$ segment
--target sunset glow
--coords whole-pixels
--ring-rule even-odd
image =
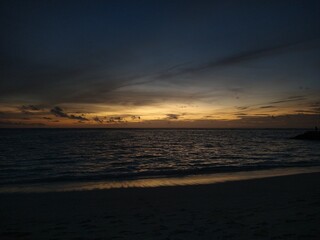
[[[204,4],[193,1],[152,4],[146,3],[140,5],[130,2],[123,4],[116,1],[101,2],[91,5],[79,4],[76,11],[72,3],[59,4],[28,1],[25,7],[32,9],[32,13],[21,7],[18,2],[6,2],[1,8],[1,26],[3,33],[1,48],[0,127],[126,127],[130,128],[169,127],[187,128],[192,127],[226,128],[231,127],[312,127],[319,124],[320,101],[319,60],[320,53],[319,10],[313,3],[296,2],[289,7],[283,2],[252,3],[250,8],[236,1],[225,3],[208,2]]]

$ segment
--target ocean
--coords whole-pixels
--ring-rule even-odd
[[[292,137],[305,131],[300,129],[0,129],[0,187],[7,188],[23,185],[61,183],[74,183],[142,179],[149,179],[165,177],[177,177],[195,175],[246,171],[298,167],[312,167],[320,166],[320,142],[289,139]]]

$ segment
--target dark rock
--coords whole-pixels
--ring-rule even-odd
[[[308,131],[304,133],[296,136],[292,138],[295,139],[311,140],[320,140],[320,131]]]

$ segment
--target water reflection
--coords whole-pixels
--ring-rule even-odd
[[[7,188],[0,188],[0,193],[29,192],[54,192],[77,191],[99,190],[121,188],[149,188],[158,187],[181,186],[200,185],[234,181],[246,180],[263,178],[298,174],[320,172],[320,167],[312,167],[307,168],[286,168],[267,170],[238,172],[197,175],[182,177],[161,178],[141,179],[118,181],[91,182],[81,183],[39,184],[27,185],[23,185]]]

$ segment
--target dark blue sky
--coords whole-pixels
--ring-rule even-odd
[[[317,95],[320,89],[320,1],[305,1],[1,1],[0,5],[1,31],[0,59],[1,63],[0,106],[9,122],[10,108],[23,105],[36,105],[48,110],[59,105],[72,112],[80,111],[88,113],[130,116],[132,108],[136,109],[135,114],[145,116],[147,120],[161,119],[161,110],[163,117],[173,113],[180,118],[185,115],[185,120],[195,119],[195,113],[201,119],[206,115],[222,115],[228,118],[240,108],[250,108],[288,99],[299,99],[298,109],[294,109],[290,106],[273,106],[275,111],[265,114],[293,114],[298,111],[306,110],[314,111],[319,101]],[[181,112],[178,108],[182,106],[198,106],[198,110],[194,108]],[[247,115],[258,114],[253,111],[242,113]],[[153,113],[149,108],[157,109]],[[179,106],[176,110],[171,106]]]

